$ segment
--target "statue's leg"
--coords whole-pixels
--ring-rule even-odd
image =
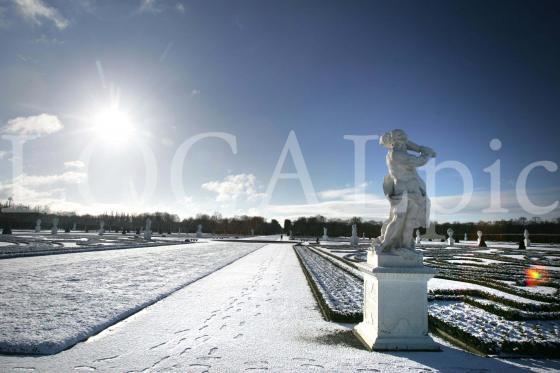
[[[402,237],[403,247],[408,248],[414,248],[413,239],[413,235],[414,229],[421,225],[423,216],[419,215],[423,213],[419,205],[417,200],[410,198],[408,202],[407,214],[403,224]]]
[[[405,215],[399,212],[393,212],[391,215],[392,219],[390,221],[387,225],[383,239],[383,245],[384,251],[391,251],[389,250],[402,247],[402,232]]]

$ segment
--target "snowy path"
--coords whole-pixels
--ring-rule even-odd
[[[300,372],[315,371],[379,371],[390,372],[439,370],[450,371],[477,370],[510,371],[520,367],[539,369],[560,369],[560,361],[534,360],[516,360],[509,362],[479,357],[451,348],[443,347],[443,352],[422,353],[418,352],[386,353],[367,352],[357,343],[347,326],[326,322],[321,316],[292,248],[286,244],[271,244],[190,285],[83,343],[53,356],[33,357],[0,356],[0,371],[36,370],[41,371],[179,371],[197,372],[288,371]]]
[[[217,242],[219,243],[201,243],[120,250],[0,260],[0,318],[2,325],[0,332],[0,351],[10,353],[55,353],[102,330],[106,327],[155,302],[186,285],[263,246],[262,244]]]

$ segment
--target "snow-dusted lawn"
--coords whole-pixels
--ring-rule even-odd
[[[451,301],[434,301],[429,303],[429,312],[437,317],[450,322],[454,325],[487,343],[502,343],[506,341],[542,343],[553,340],[560,341],[560,324],[557,320],[545,321],[510,321],[506,320],[501,317],[464,303]]]
[[[156,301],[189,283],[263,246],[263,244],[220,242],[213,242],[111,251],[105,251],[0,260],[0,319],[2,323],[0,330],[0,352],[17,353],[55,353],[103,329],[107,326]]]
[[[515,286],[515,287],[524,291],[548,295],[552,295],[556,294],[557,289],[553,287],[545,286]]]
[[[387,353],[369,352],[362,347],[351,333],[352,325],[326,322],[322,317],[295,255],[290,245],[269,245],[198,281],[93,338],[57,355],[38,357],[0,356],[0,372],[26,368],[41,371],[86,371],[119,372],[129,371],[216,372],[270,371],[275,372],[353,372],[500,371],[505,372],[517,369],[529,369],[540,371],[560,369],[560,361],[528,359],[505,360],[478,357],[449,346],[443,342],[442,352],[397,352]]]
[[[521,303],[530,304],[528,303],[539,304],[544,304],[546,303],[530,299],[525,298],[488,287],[470,283],[437,278],[433,278],[428,281],[428,290],[448,290],[471,289],[478,290]]]
[[[474,260],[471,258],[467,258],[465,259],[456,259],[448,260],[446,261],[450,263],[461,264],[477,264],[481,265],[496,264],[501,264],[505,263],[505,262],[497,260],[482,258],[476,258],[478,259]]]
[[[533,265],[531,266],[538,269],[542,269],[550,271],[560,271],[560,267],[556,266],[549,266],[537,265]]]

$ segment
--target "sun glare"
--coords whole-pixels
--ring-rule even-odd
[[[133,132],[133,125],[128,114],[120,110],[113,108],[100,112],[95,118],[94,127],[97,137],[110,142],[123,142],[130,138]]]

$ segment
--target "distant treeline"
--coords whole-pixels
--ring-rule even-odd
[[[323,227],[327,228],[328,237],[347,237],[351,235],[351,224],[357,224],[358,235],[370,238],[379,236],[383,223],[379,221],[364,221],[357,217],[349,219],[328,219],[322,216],[303,217],[293,220],[285,219],[283,228],[277,220],[273,219],[269,221],[260,216],[239,216],[228,218],[223,217],[219,214],[210,215],[202,214],[182,220],[176,215],[163,212],[147,214],[120,214],[116,213],[96,215],[59,214],[37,209],[21,212],[6,212],[5,208],[0,214],[0,228],[21,229],[34,229],[38,218],[42,220],[42,229],[51,229],[54,217],[59,219],[58,227],[60,231],[70,231],[75,226],[78,231],[97,231],[101,220],[105,222],[104,231],[120,232],[124,231],[131,232],[141,230],[145,225],[147,217],[152,220],[152,231],[160,233],[195,233],[199,224],[203,226],[203,232],[208,233],[230,235],[249,235],[253,231],[255,235],[286,234],[292,233],[296,237],[314,238],[323,236]],[[489,222],[463,223],[458,222],[437,224],[436,232],[445,236],[448,228],[453,228],[455,239],[462,240],[466,232],[469,240],[475,240],[478,229],[483,232],[487,240],[496,241],[518,241],[522,236],[524,229],[528,229],[532,242],[560,242],[560,218],[550,221],[543,221],[537,218],[530,219],[521,218]],[[420,228],[422,234],[426,231]]]
[[[100,221],[104,221],[104,228],[106,232],[133,232],[138,231],[145,227],[147,218],[151,219],[151,230],[158,233],[175,233],[180,232],[185,233],[196,232],[199,223],[203,228],[203,232],[216,234],[249,235],[253,231],[255,235],[282,234],[282,228],[277,220],[272,219],[269,223],[263,217],[240,216],[229,218],[224,218],[217,214],[211,216],[203,214],[191,218],[180,220],[177,215],[166,213],[157,213],[133,215],[129,214],[117,214],[85,215],[63,214],[32,212],[0,212],[0,228],[21,229],[35,229],[37,219],[41,219],[41,229],[48,229],[52,227],[54,218],[59,218],[58,227],[61,232],[73,230],[75,224],[76,230],[88,232],[97,231],[100,226]]]
[[[560,218],[553,221],[543,221],[539,219],[532,219],[521,218],[489,222],[475,222],[459,223],[459,222],[436,224],[436,233],[447,237],[447,229],[452,228],[454,232],[454,238],[459,241],[464,239],[465,232],[469,240],[477,239],[476,231],[481,230],[488,241],[520,241],[525,229],[529,230],[531,241],[545,243],[560,242]],[[294,221],[284,220],[284,231],[289,232],[290,228],[295,236],[320,237],[323,233],[323,227],[327,227],[327,233],[330,237],[351,236],[351,224],[357,223],[358,235],[370,238],[379,236],[383,223],[379,221],[364,221],[356,217],[348,220],[334,219],[327,219],[321,216],[301,217]],[[419,227],[421,234],[425,234],[425,229]]]

